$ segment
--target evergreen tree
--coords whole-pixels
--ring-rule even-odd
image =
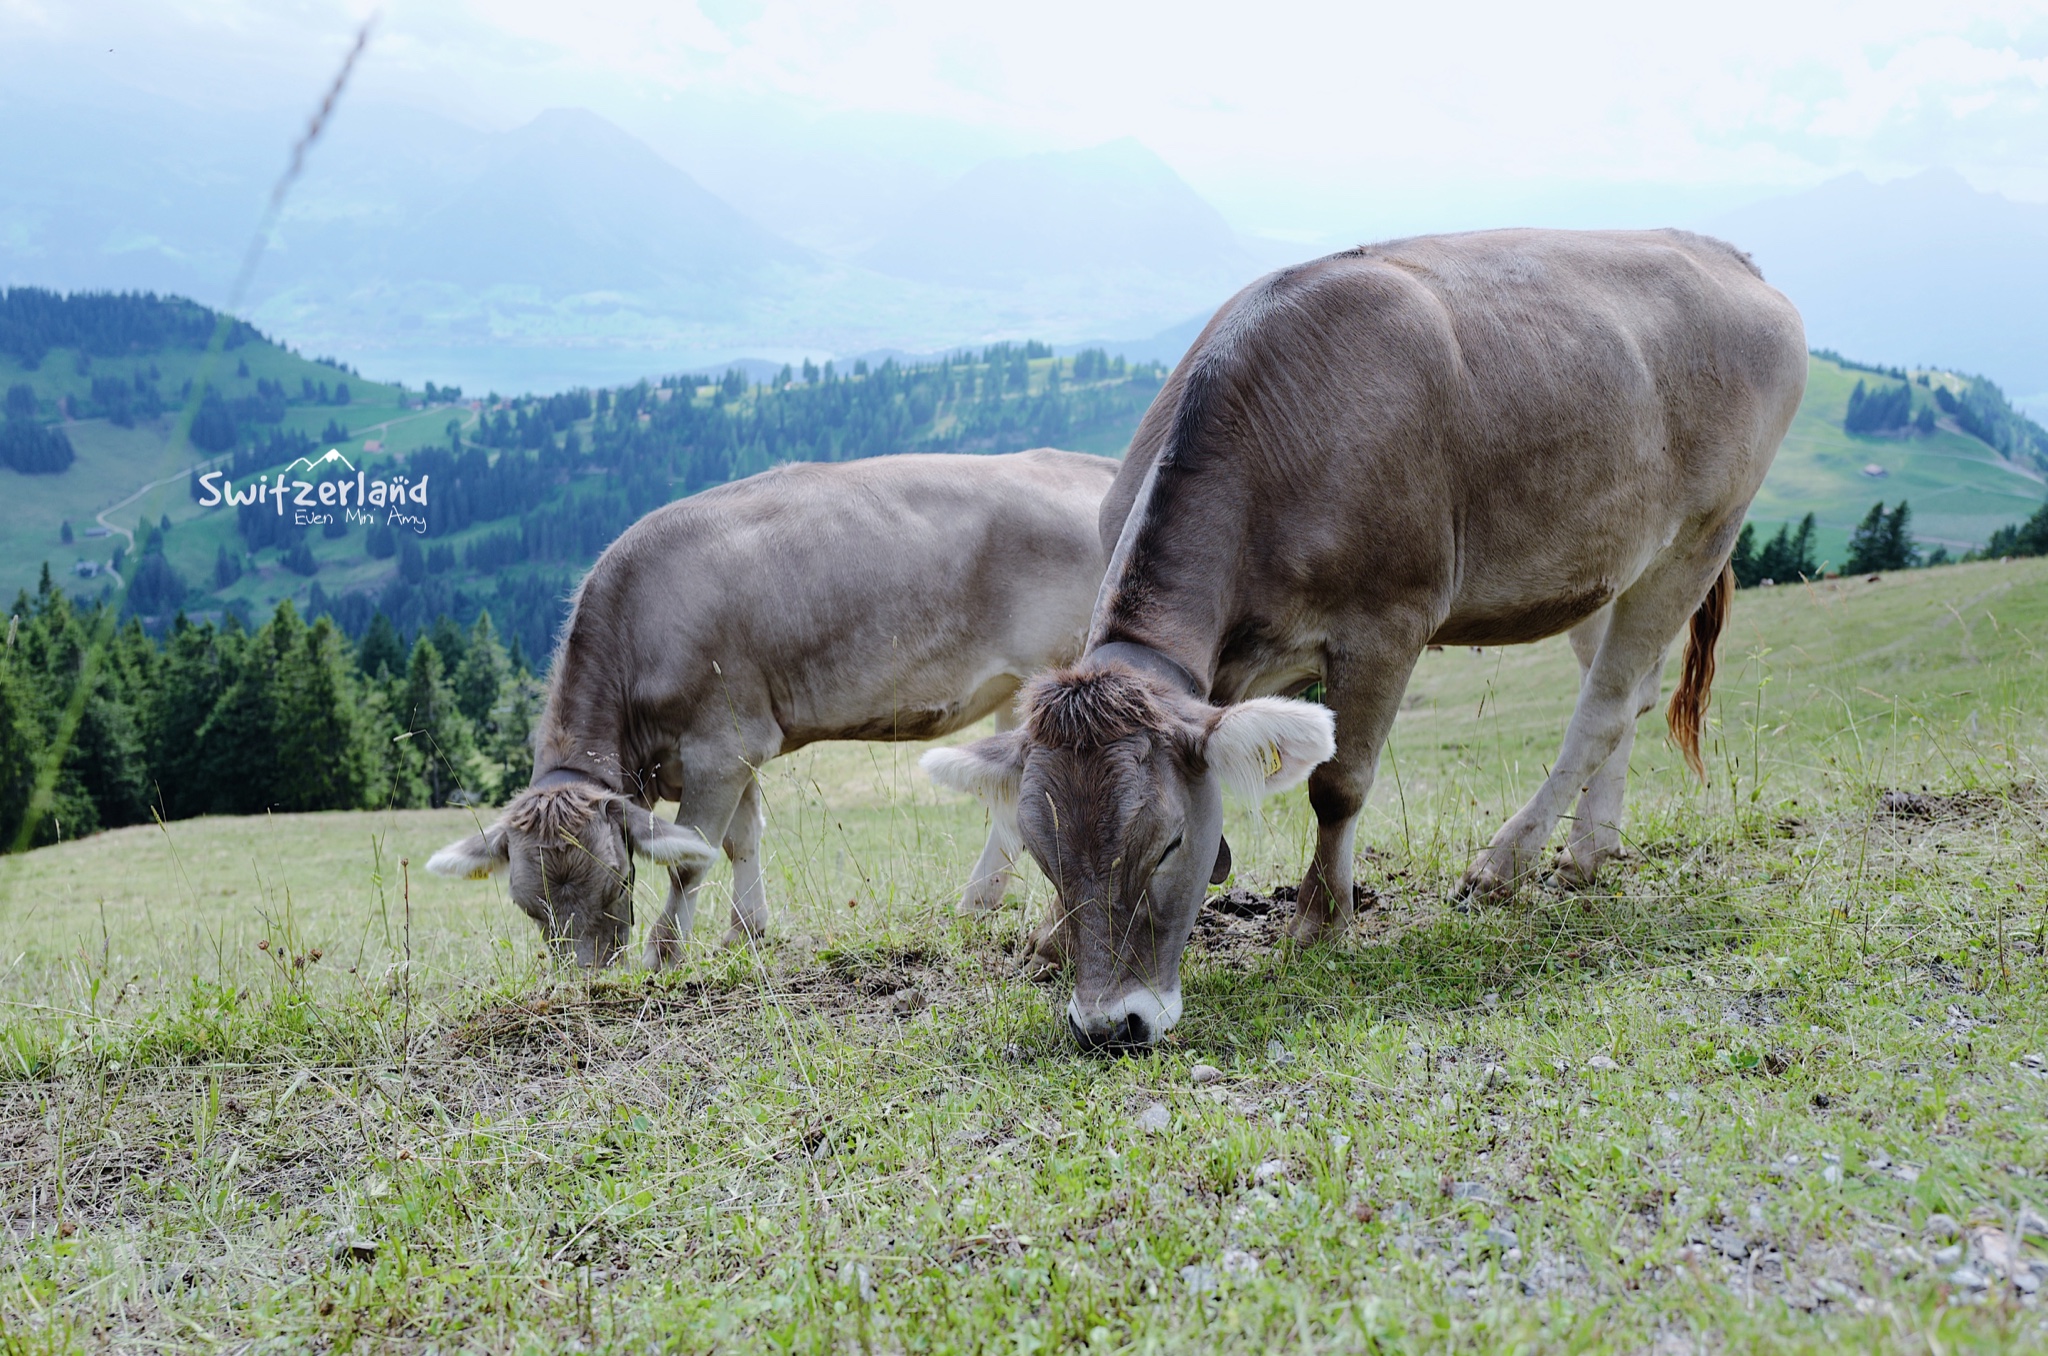
[[[467,719],[483,734],[489,735],[493,709],[499,701],[509,675],[505,653],[497,640],[487,609],[480,614],[465,641],[461,657],[456,663],[452,683],[459,707]],[[439,649],[440,626],[437,622],[435,637]]]
[[[1815,515],[1809,512],[1801,521],[1796,533],[1787,525],[1782,525],[1777,533],[1758,554],[1754,568],[1759,583],[1765,580],[1781,584],[1814,578],[1819,574],[1819,565],[1814,556],[1817,527]]]
[[[279,656],[277,675],[278,809],[302,811],[353,808],[366,804],[377,759],[369,744],[369,733],[357,721],[361,704],[344,660],[341,638],[330,620],[324,617],[297,636],[297,643]],[[280,603],[280,615],[292,605]]]
[[[463,715],[445,673],[443,659],[430,640],[423,636],[415,643],[397,699],[395,713],[402,729],[396,743],[394,796],[401,804],[444,806],[456,792],[474,781],[475,745],[473,731]]]
[[[277,613],[240,647],[232,677],[198,731],[196,757],[198,780],[206,790],[213,813],[256,814],[276,806],[282,777],[278,751],[280,724],[280,660],[300,646],[305,628],[288,601],[279,605]]]
[[[211,766],[201,732],[238,669],[240,631],[219,634],[211,623],[194,628],[181,613],[173,622],[143,713],[146,751],[152,775],[151,799],[167,820],[227,810],[225,798],[208,780],[208,774],[220,770]]]
[[[1903,498],[1886,518],[1884,528],[1884,569],[1896,570],[1915,568],[1918,563],[1918,546],[1910,531],[1910,507]]]
[[[1746,522],[1742,528],[1732,552],[1729,564],[1735,575],[1738,587],[1747,588],[1756,586],[1763,576],[1759,570],[1756,547],[1756,534],[1754,525]]]
[[[1882,502],[1874,505],[1852,534],[1844,567],[1845,573],[1866,574],[1913,568],[1918,562],[1918,548],[1910,530],[1910,506],[1902,499],[1888,514]]]
[[[405,670],[407,655],[402,640],[390,617],[380,609],[374,614],[357,649],[357,665],[364,675],[373,678],[394,678]]]
[[[1843,567],[1846,573],[1863,574],[1884,570],[1887,551],[1887,526],[1885,506],[1881,501],[1874,505],[1852,533]]]
[[[42,737],[33,709],[33,692],[28,684],[16,676],[13,651],[0,651],[0,852],[10,851],[19,839],[33,789]]]

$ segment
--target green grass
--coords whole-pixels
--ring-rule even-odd
[[[1187,1020],[1151,1058],[1082,1059],[1061,1033],[1062,990],[1018,979],[1012,947],[1046,897],[1035,872],[996,920],[958,921],[949,906],[983,831],[979,810],[922,783],[910,749],[828,745],[768,767],[773,944],[759,957],[716,952],[726,902],[710,898],[683,972],[583,980],[543,969],[535,935],[495,885],[424,879],[415,864],[475,821],[456,811],[199,821],[116,832],[0,862],[1,1319],[11,1348],[635,1350],[1994,1350],[2043,1344],[2040,1301],[1994,1276],[1979,1290],[1952,1276],[2028,1210],[2048,1212],[2048,1083],[2026,1057],[2048,1054],[2048,794],[2040,786],[2048,563],[2028,560],[1742,594],[1722,653],[1706,787],[1689,783],[1652,722],[1638,741],[1626,860],[1583,895],[1536,889],[1514,906],[1462,912],[1450,892],[1468,853],[1537,782],[1569,712],[1575,670],[1562,643],[1424,658],[1366,816],[1362,876],[1377,897],[1341,948],[1270,947],[1272,921],[1209,917],[1187,967]],[[1299,794],[1230,815],[1241,884],[1290,882],[1303,866],[1310,822]],[[1927,787],[1908,815],[1882,812],[1880,792]],[[1956,1256],[1928,1226],[1941,1215],[1966,1231]]]

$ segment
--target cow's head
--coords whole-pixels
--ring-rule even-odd
[[[511,898],[539,926],[556,954],[590,968],[610,964],[628,944],[633,921],[634,853],[669,866],[709,865],[716,850],[696,832],[656,818],[649,811],[594,783],[579,781],[528,788],[513,799],[493,826],[438,851],[427,863],[428,870],[440,875],[479,878],[508,869]]]
[[[1083,1049],[1146,1046],[1177,1022],[1182,1012],[1178,965],[1208,883],[1229,869],[1222,842],[1222,786],[1256,797],[1293,786],[1334,752],[1333,717],[1319,705],[1266,697],[1221,707],[1181,694],[1153,675],[1114,663],[1050,674],[1035,681],[1023,695],[1023,726],[964,747],[933,750],[922,764],[939,783],[978,795],[999,815],[1014,816],[1024,844],[1057,889],[1061,949],[1073,962],[1076,986],[1067,1011],[1072,1032]]]

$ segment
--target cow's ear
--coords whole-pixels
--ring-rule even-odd
[[[1229,876],[1232,869],[1233,861],[1231,850],[1226,838],[1219,837],[1218,852],[1209,881],[1210,885],[1221,885]]]
[[[1203,751],[1207,762],[1218,771],[1225,785],[1251,800],[1291,788],[1305,779],[1314,767],[1334,756],[1334,713],[1319,704],[1267,696],[1240,702],[1223,708],[1210,727]]]
[[[506,830],[502,822],[439,850],[426,863],[428,871],[438,875],[461,878],[482,879],[504,868],[509,860]]]
[[[659,818],[649,811],[625,802],[614,802],[621,806],[623,826],[630,844],[637,853],[666,866],[703,868],[711,865],[718,855],[718,849],[694,830]]]
[[[995,810],[1015,810],[1026,750],[1024,733],[1014,730],[993,735],[968,745],[933,749],[922,756],[919,766],[938,784],[976,797]]]

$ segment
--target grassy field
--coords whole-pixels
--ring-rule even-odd
[[[1463,911],[1450,895],[1468,853],[1537,782],[1568,714],[1575,673],[1562,643],[1424,659],[1360,834],[1372,902],[1344,946],[1300,951],[1271,944],[1310,831],[1300,795],[1232,813],[1239,904],[1206,912],[1187,966],[1187,1019],[1150,1058],[1083,1059],[1062,1034],[1062,989],[1019,979],[1013,948],[1047,892],[1034,871],[998,918],[962,922],[949,909],[984,827],[978,809],[924,785],[906,748],[822,746],[768,768],[774,942],[758,955],[717,952],[725,901],[711,898],[684,971],[584,979],[543,969],[536,936],[494,885],[423,878],[417,863],[477,821],[456,810],[197,821],[111,833],[0,862],[0,1192],[4,1349],[900,1351],[2038,1349],[2048,1207],[2048,792],[2038,782],[2047,717],[2048,560],[1744,593],[1723,649],[1707,786],[1689,783],[1657,731],[1638,741],[1627,860],[1583,895],[1537,889],[1513,906]]]

